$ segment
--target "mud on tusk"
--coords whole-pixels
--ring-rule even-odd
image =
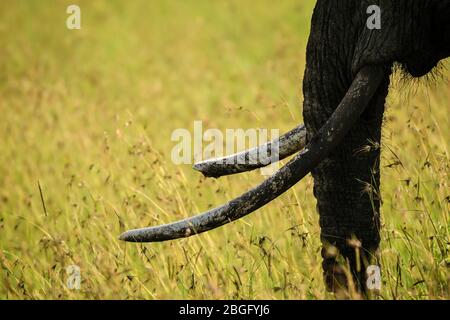
[[[306,129],[304,125],[300,125],[280,137],[260,146],[238,153],[228,156],[220,158],[210,159],[196,163],[193,167],[196,170],[201,172],[204,176],[217,178],[217,177],[245,172],[250,171],[267,166],[271,164],[284,159],[294,154],[302,149],[306,144]]]
[[[293,186],[325,159],[341,142],[369,104],[382,82],[388,80],[388,74],[381,66],[366,66],[357,74],[346,94],[339,105],[321,129],[309,140],[304,152],[300,152],[284,166],[259,185],[236,198],[220,206],[193,217],[164,225],[132,230],[123,233],[118,239],[133,242],[155,242],[187,237],[211,230],[241,218],[260,208],[276,198]],[[330,136],[326,134],[332,132]]]

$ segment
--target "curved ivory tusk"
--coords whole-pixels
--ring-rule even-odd
[[[382,67],[369,66],[362,69],[356,76],[345,96],[337,108],[328,120],[315,136],[311,139],[305,149],[297,155],[284,166],[261,184],[255,188],[221,206],[196,216],[165,225],[127,231],[120,236],[121,240],[136,242],[156,242],[186,237],[201,233],[218,227],[247,215],[271,201],[292,187],[324,159],[340,142],[358,119],[374,95],[383,79],[385,74]]]
[[[217,177],[239,173],[254,170],[268,165],[284,159],[290,156],[304,148],[306,144],[306,129],[304,125],[301,125],[288,132],[280,137],[260,146],[238,153],[228,156],[214,159],[210,159],[196,163],[193,167],[196,170],[201,172],[204,176],[217,178]]]

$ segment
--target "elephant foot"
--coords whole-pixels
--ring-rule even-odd
[[[322,254],[323,260],[322,264],[324,281],[328,292],[333,293],[337,299],[364,299],[369,298],[370,293],[366,285],[367,279],[367,274],[366,270],[372,260],[373,254],[371,253],[362,254],[360,248],[347,247],[343,250],[340,250],[336,247],[332,245],[327,245],[322,248]]]
[[[332,258],[327,258],[329,259],[324,259],[322,264],[324,281],[326,286],[327,291],[343,297],[343,299],[346,295],[346,292],[348,292],[348,285],[347,276],[344,269],[339,264],[336,260]]]

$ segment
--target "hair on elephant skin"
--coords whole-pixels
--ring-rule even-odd
[[[341,144],[312,171],[314,179],[314,192],[320,217],[324,277],[329,290],[337,291],[339,286],[345,286],[346,279],[338,262],[338,256],[345,258],[349,264],[357,286],[363,292],[365,287],[365,267],[376,259],[376,253],[380,240],[380,159],[381,129],[390,76],[394,65],[400,65],[403,72],[413,77],[420,77],[428,74],[445,58],[450,56],[450,1],[423,0],[318,0],[313,14],[311,32],[307,48],[307,64],[303,84],[304,100],[303,113],[308,138],[313,137],[328,119],[346,92],[358,70],[367,65],[383,66],[385,73],[382,84],[362,115],[350,130]],[[371,29],[367,27],[367,7],[377,5],[381,10],[381,29]]]

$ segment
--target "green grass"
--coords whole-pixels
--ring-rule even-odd
[[[283,132],[301,122],[301,83],[305,60],[305,49],[314,1],[232,1],[78,1],[82,11],[82,30],[70,31],[65,28],[66,8],[72,1],[18,1],[0,3],[0,219],[0,298],[39,299],[151,298],[243,299],[321,299],[334,297],[326,292],[322,280],[318,218],[310,175],[287,193],[253,215],[203,235],[166,243],[140,245],[122,243],[116,239],[125,229],[158,224],[193,215],[237,195],[264,179],[258,172],[214,180],[204,179],[188,165],[177,166],[171,162],[171,132],[178,128],[192,129],[194,120],[204,120],[204,128],[279,128]],[[383,222],[381,256],[383,279],[381,299],[450,299],[450,187],[450,124],[449,115],[450,85],[441,79],[434,85],[393,85],[384,129],[382,174]],[[79,265],[82,279],[80,291],[67,289],[68,265]],[[46,212],[43,208],[38,183],[42,189]]]

